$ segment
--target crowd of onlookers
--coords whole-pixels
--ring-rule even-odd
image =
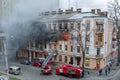
[[[109,75],[111,70],[112,64],[111,60],[110,63],[109,61],[106,67],[105,68],[103,73],[103,69],[99,69],[98,73],[100,74],[98,75],[102,75],[104,72],[107,77],[108,73]]]

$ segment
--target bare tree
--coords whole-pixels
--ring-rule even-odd
[[[117,65],[119,65],[120,61],[120,6],[118,1],[114,1],[113,3],[108,3],[108,6],[110,17],[111,18],[114,20],[114,24],[117,32],[117,39],[118,53],[118,60]]]

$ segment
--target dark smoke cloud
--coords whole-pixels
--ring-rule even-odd
[[[29,39],[32,39],[39,43],[48,42],[51,40],[55,40],[57,35],[53,36],[49,34],[51,33],[49,31],[43,23],[39,22],[38,17],[39,13],[43,12],[44,11],[51,10],[55,10],[58,1],[56,0],[42,0],[44,1],[38,0],[17,0],[15,3],[14,7],[13,8],[11,16],[9,16],[5,17],[2,23],[3,28],[4,26],[4,31],[6,34],[6,38],[9,48],[16,49],[16,50],[22,47],[26,44]],[[35,21],[38,20],[38,22]]]

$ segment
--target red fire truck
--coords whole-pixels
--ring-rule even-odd
[[[42,69],[40,73],[41,74],[51,74],[52,73],[51,64],[51,60],[52,56],[54,56],[56,52],[54,51],[56,50],[52,50],[52,52],[50,52],[49,56],[46,58],[42,64]]]
[[[83,70],[80,68],[67,64],[64,64],[59,67],[56,67],[56,74],[60,74],[65,75],[69,77],[73,77],[73,76],[77,77],[81,77],[82,75]]]

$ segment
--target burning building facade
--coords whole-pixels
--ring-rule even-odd
[[[80,67],[82,66],[83,58],[82,49],[80,45],[82,41],[82,44],[85,50],[85,56],[84,61],[85,59],[85,64],[84,64],[86,68],[97,69],[99,69],[105,67],[108,63],[110,61],[115,61],[117,54],[116,49],[117,51],[116,40],[116,32],[114,28],[113,21],[107,17],[107,12],[101,12],[101,10],[99,9],[92,9],[91,12],[83,12],[82,13],[81,8],[74,11],[72,10],[74,9],[69,9],[64,12],[64,11],[59,9],[57,13],[56,11],[42,13],[39,17],[38,21],[41,22],[42,22],[46,25],[47,29],[49,29],[51,35],[58,32],[62,34],[62,36],[57,35],[56,39],[51,40],[52,38],[47,42],[43,43],[44,42],[41,43],[30,40],[28,41],[28,45],[23,49],[19,50],[17,54],[17,58],[21,59],[22,58],[26,58],[30,60],[31,61],[38,58],[43,57],[47,58],[46,57],[51,49],[55,49],[57,50],[57,54],[52,58],[53,62],[56,62],[60,64],[64,64],[64,63],[76,65]],[[83,39],[82,40],[81,42],[79,38]],[[39,35],[38,39],[40,37]]]

